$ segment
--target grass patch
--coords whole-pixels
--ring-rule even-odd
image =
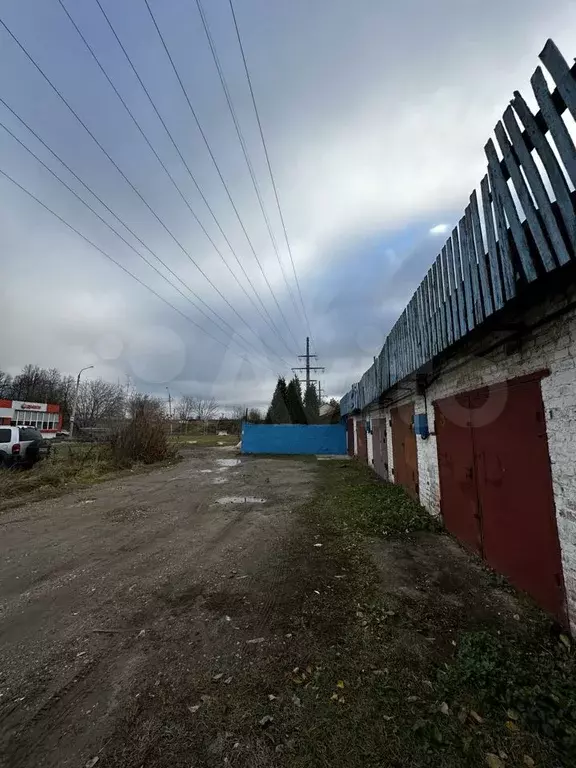
[[[237,435],[232,435],[220,436],[212,434],[196,434],[192,433],[188,435],[174,435],[169,438],[171,443],[175,444],[182,447],[192,448],[197,447],[216,447],[222,445],[236,445],[241,438]]]
[[[354,461],[340,462],[334,460],[322,464],[322,491],[318,493],[314,503],[318,514],[330,515],[341,531],[352,530],[375,536],[439,530],[439,525],[423,508],[420,504],[409,497],[401,486],[381,481],[373,471],[366,466]]]
[[[286,713],[295,722],[285,762],[291,768],[320,765],[343,766],[469,766],[572,765],[576,763],[576,654],[568,638],[551,635],[549,621],[535,610],[535,619],[511,627],[496,619],[480,631],[467,631],[457,611],[452,618],[454,645],[442,650],[422,636],[419,621],[383,594],[379,577],[364,544],[364,534],[402,537],[421,531],[437,531],[437,523],[398,486],[381,482],[369,469],[354,462],[328,463],[320,467],[320,482],[316,496],[300,510],[306,529],[317,531],[324,555],[332,560],[333,570],[345,575],[345,586],[323,578],[321,605],[307,600],[302,608],[310,627],[319,627],[318,610],[322,611],[324,626],[330,626],[333,636],[292,691],[302,702],[302,710]],[[438,625],[449,626],[451,619],[438,607]],[[487,590],[493,580],[486,576]],[[426,615],[435,607],[427,605]]]
[[[3,501],[8,502],[8,506],[14,506],[14,502],[23,503],[42,498],[50,498],[79,487],[89,486],[122,474],[130,474],[174,462],[178,457],[172,456],[169,461],[150,465],[136,463],[129,467],[120,468],[114,460],[110,447],[106,444],[94,443],[75,443],[71,445],[59,443],[53,446],[49,458],[38,463],[30,469],[20,469],[0,470],[0,506]]]

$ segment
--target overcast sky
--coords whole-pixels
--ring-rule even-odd
[[[173,309],[131,278],[5,178],[0,175],[0,250],[2,265],[2,320],[0,324],[0,369],[15,373],[28,362],[72,373],[94,364],[92,375],[125,382],[126,374],[142,392],[214,395],[222,404],[266,405],[278,373],[288,374],[303,351],[307,330],[275,202],[227,0],[202,0],[278,247],[285,280],[264,221],[211,54],[195,0],[148,0],[237,210],[236,216],[143,0],[99,0],[227,238],[221,232],[140,85],[95,0],[62,0],[186,199],[186,205],[65,14],[59,0],[3,0],[0,16],[152,209],[153,214],[42,77],[4,28],[0,27],[0,96],[143,242],[139,242],[74,178],[1,102],[0,122],[36,153],[159,270],[157,274],[0,127],[0,167],[172,305]],[[576,4],[570,0],[404,0],[235,0],[235,8],[315,348],[326,370],[321,379],[325,393],[339,397],[361,376],[446,238],[446,225],[454,226],[484,172],[483,146],[516,88],[531,102],[529,80],[546,39],[552,37],[569,60],[576,54]],[[188,205],[202,222],[220,255],[200,228]]]

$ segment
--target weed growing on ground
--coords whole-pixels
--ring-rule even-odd
[[[420,504],[409,497],[402,487],[382,481],[367,467],[356,462],[334,462],[325,462],[323,466],[322,492],[319,501],[323,508],[330,507],[335,522],[345,528],[366,534],[377,536],[439,530],[439,526],[436,520],[428,514]]]

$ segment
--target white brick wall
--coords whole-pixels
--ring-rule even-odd
[[[367,453],[368,465],[373,468],[374,467],[373,452],[373,435],[371,431],[367,433]]]
[[[541,380],[541,387],[545,414],[557,519],[569,613],[573,629],[576,634],[576,310],[572,309],[565,314],[527,333],[517,351],[508,355],[504,344],[482,355],[482,350],[486,351],[502,337],[503,333],[495,333],[465,350],[433,372],[434,379],[426,391],[426,409],[423,396],[404,394],[393,405],[414,401],[416,414],[427,410],[430,432],[435,433],[433,401],[462,392],[493,384],[548,368],[551,374]],[[435,434],[431,434],[427,440],[417,437],[417,446],[420,501],[431,514],[440,515],[440,496],[437,446]],[[546,314],[551,314],[576,300],[576,288],[553,303],[536,307],[522,317],[526,326],[530,326]],[[386,417],[389,463],[391,470],[393,466],[392,438],[389,423],[391,410],[387,407],[381,414]],[[389,395],[395,400],[394,389]]]

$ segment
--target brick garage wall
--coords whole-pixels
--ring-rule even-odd
[[[545,415],[559,538],[561,547],[568,606],[572,627],[576,632],[576,309],[571,309],[564,314],[528,332],[523,336],[520,348],[508,355],[504,344],[483,356],[482,352],[499,340],[497,333],[485,338],[475,347],[466,350],[434,372],[437,377],[429,386],[426,394],[427,410],[430,431],[435,432],[433,401],[461,392],[500,382],[547,368],[551,374],[541,380],[541,386]],[[434,515],[440,514],[439,470],[436,437],[432,435],[426,440],[417,437],[418,462],[421,504]],[[527,327],[564,308],[576,299],[576,290],[572,290],[545,307],[535,308],[522,317]],[[425,409],[423,397],[414,396],[415,413],[423,413]]]

